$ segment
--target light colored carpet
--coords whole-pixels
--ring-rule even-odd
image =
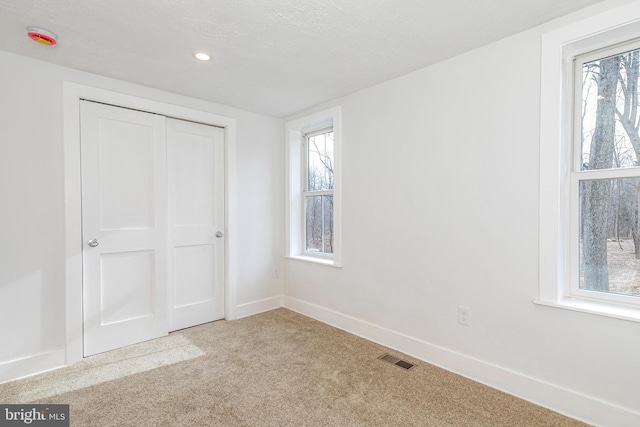
[[[584,424],[316,321],[285,309],[280,309],[234,321],[219,321],[176,332],[166,337],[88,358],[73,366],[0,386],[0,403],[69,403],[71,426],[407,426],[579,426]],[[377,359],[386,352],[417,365],[408,371]]]

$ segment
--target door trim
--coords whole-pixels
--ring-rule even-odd
[[[237,232],[236,171],[236,119],[161,101],[157,101],[70,82],[63,81],[64,184],[65,188],[65,247],[66,309],[66,360],[67,366],[83,359],[82,273],[82,235],[80,137],[80,100],[84,99],[164,115],[170,117],[225,128],[225,236],[225,285],[225,319],[229,320],[237,318],[236,300],[237,264],[235,247]]]

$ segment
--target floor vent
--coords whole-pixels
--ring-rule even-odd
[[[415,365],[390,355],[386,354],[385,354],[377,358],[385,362],[392,364],[401,368],[405,370],[409,370],[413,368]]]

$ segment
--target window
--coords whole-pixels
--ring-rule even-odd
[[[640,321],[640,137],[639,69],[640,59],[640,11],[631,6],[624,6],[547,33],[542,38],[541,118],[540,131],[540,291],[536,303],[636,321]]]
[[[304,135],[304,178],[303,190],[304,204],[304,251],[311,255],[320,255],[331,256],[333,252],[334,240],[333,230],[334,216],[333,202],[334,174],[333,168],[334,148],[333,127],[310,133]]]
[[[572,206],[571,210],[572,260],[571,295],[636,304],[640,303],[640,219],[638,212],[640,197],[640,154],[639,113],[640,42],[601,50],[575,58],[574,76],[575,92],[573,152],[574,163],[571,175]]]
[[[341,126],[340,107],[336,107],[286,124],[287,148],[287,242],[286,255],[290,258],[335,266],[341,266],[341,242],[340,235],[341,225],[340,214],[341,176],[340,172],[341,152]]]

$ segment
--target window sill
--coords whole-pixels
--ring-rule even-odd
[[[285,256],[285,259],[289,259],[307,262],[338,268],[341,268],[341,265],[335,263],[333,259],[326,259],[300,255],[296,255],[292,256]]]
[[[557,301],[533,300],[534,304],[570,310],[591,314],[631,321],[640,322],[640,308],[636,308],[632,307],[602,302],[598,302],[569,298],[565,298]]]

